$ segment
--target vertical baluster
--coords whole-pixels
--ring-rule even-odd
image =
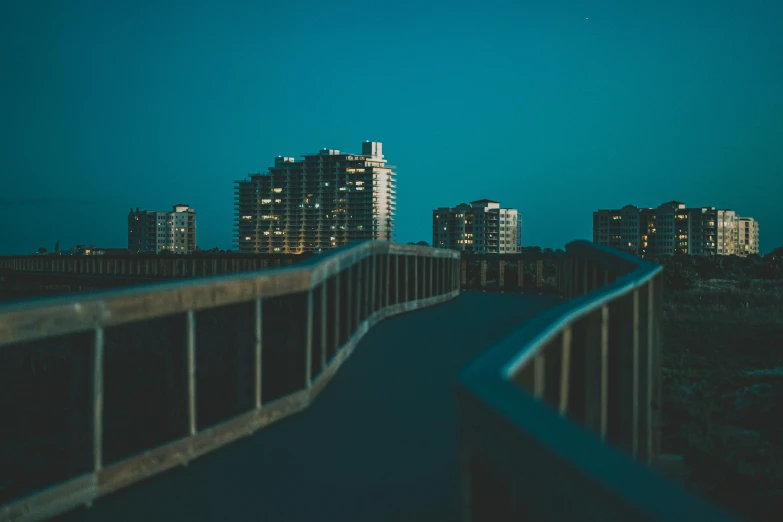
[[[392,255],[388,253],[384,255],[386,261],[385,264],[385,295],[385,301],[384,306],[387,307],[390,305],[391,273],[391,267]]]
[[[337,354],[341,346],[340,339],[340,302],[341,284],[342,274],[338,271],[333,277],[335,282],[334,286],[335,290],[333,305],[335,309],[334,319],[335,323],[334,328],[334,353]]]
[[[262,306],[262,299],[258,298],[255,302],[255,362],[255,408],[259,410],[262,406],[262,350],[263,346],[262,341],[262,327],[263,323]]]
[[[363,263],[360,261],[356,263],[356,276],[355,309],[354,313],[355,317],[356,328],[358,329],[361,323],[361,313],[363,309],[362,302],[363,280],[362,282],[363,272]]]
[[[564,328],[562,332],[561,351],[562,351],[561,364],[560,387],[560,397],[559,411],[561,415],[565,415],[568,411],[568,403],[570,380],[570,356],[572,341],[572,327],[569,325]]]
[[[306,349],[305,380],[308,389],[312,387],[312,360],[313,338],[314,305],[313,300],[313,290],[311,289],[307,291],[306,320]]]
[[[377,255],[373,254],[371,257],[372,261],[371,289],[371,298],[369,310],[371,314],[376,310],[376,305],[377,301],[376,296],[376,291],[378,286],[377,282],[378,278],[377,279],[378,270]]]
[[[602,442],[606,439],[608,428],[609,387],[609,323],[610,319],[609,312],[609,308],[606,304],[601,310],[600,358],[601,372],[601,380],[600,425],[600,435]]]
[[[188,408],[189,430],[190,435],[194,435],[197,430],[196,407],[196,341],[195,312],[192,310],[187,310],[186,339],[188,374]]]
[[[426,262],[428,266],[429,279],[428,286],[429,290],[428,291],[427,297],[432,297],[434,294],[434,258],[430,257],[425,257]]]
[[[103,422],[104,390],[104,329],[98,326],[95,330],[93,357],[92,407],[93,449],[93,468],[96,472],[102,470],[103,436]]]
[[[632,377],[632,443],[632,453],[635,458],[639,455],[640,421],[640,367],[642,367],[640,359],[640,331],[639,315],[640,301],[639,291],[638,288],[633,291],[632,332],[632,348],[633,354]]]
[[[419,273],[418,266],[419,264],[417,255],[412,256],[414,269],[414,300],[418,300],[420,298],[419,293]]]
[[[322,283],[321,300],[321,323],[320,334],[321,332],[320,346],[321,368],[326,369],[327,353],[327,322],[328,296],[327,298],[328,290],[328,279],[324,279]]]

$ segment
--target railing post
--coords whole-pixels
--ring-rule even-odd
[[[502,292],[503,291],[505,284],[505,277],[504,279],[505,271],[505,263],[504,259],[499,261],[498,272],[498,285]]]
[[[103,429],[104,383],[103,379],[104,371],[104,329],[99,327],[95,331],[93,361],[92,401],[93,455],[93,470],[97,472],[102,469]]]
[[[255,301],[255,322],[254,326],[255,356],[255,407],[259,410],[262,406],[262,355],[263,341],[262,337],[263,333],[262,329],[263,319],[262,299],[258,297]]]
[[[600,404],[600,436],[602,441],[605,441],[608,430],[608,413],[609,391],[609,307],[604,305],[601,310],[600,353],[600,367],[601,371],[600,392],[601,401]]]
[[[343,269],[343,271],[346,275],[346,286],[345,290],[346,294],[344,299],[345,303],[345,317],[347,333],[346,339],[350,339],[352,335],[352,320],[351,322],[352,312],[351,304],[353,293],[353,266],[348,267]]]
[[[640,400],[639,404],[640,410],[640,459],[650,463],[654,457],[653,444],[655,428],[653,424],[655,405],[653,392],[654,388],[653,366],[654,362],[653,345],[653,329],[652,312],[654,305],[654,287],[655,277],[639,289],[639,301],[637,311],[639,326],[638,330],[639,344],[639,388]]]
[[[537,276],[537,287],[539,288],[543,287],[543,260],[539,259],[537,261],[537,266],[536,270]]]
[[[562,332],[561,347],[561,367],[559,401],[559,411],[562,416],[566,415],[568,411],[569,386],[570,384],[570,359],[572,340],[572,327],[569,325],[564,328]]]
[[[414,263],[413,262],[414,268],[414,300],[418,300],[420,298],[419,293],[419,283],[418,285],[419,277],[419,272],[418,267],[419,263],[418,261],[418,257],[414,253],[413,257]]]
[[[524,288],[525,262],[524,258],[520,257],[516,260],[517,274],[517,285],[520,290]]]
[[[487,266],[487,262],[484,258],[480,262],[480,286],[482,291],[486,291],[486,278]]]
[[[639,334],[640,320],[640,303],[639,288],[633,290],[632,333],[632,344],[633,358],[632,375],[633,379],[632,384],[632,394],[633,398],[632,409],[632,453],[635,458],[639,456],[640,420],[641,415],[640,408],[640,368],[647,366],[640,364],[640,338]],[[645,406],[645,413],[649,409]],[[646,459],[646,455],[642,456]]]
[[[399,305],[401,301],[400,300],[400,272],[399,267],[400,263],[400,259],[404,259],[404,256],[395,255],[395,269],[394,267],[395,273],[395,303]]]
[[[658,274],[651,283],[651,304],[649,310],[650,315],[649,319],[651,326],[651,346],[650,350],[652,359],[650,365],[652,389],[651,391],[652,411],[651,427],[653,431],[652,438],[652,454],[654,458],[662,453],[662,434],[663,422],[662,407],[663,403],[662,390],[662,356],[661,323],[663,307],[663,294],[664,288],[663,274]]]
[[[426,262],[429,267],[429,291],[427,297],[429,298],[433,297],[434,293],[434,280],[435,276],[434,259],[433,257],[425,257]]]
[[[463,259],[462,261],[461,259],[461,285],[464,287],[468,286],[467,285],[467,260]]]
[[[305,377],[305,381],[308,389],[312,387],[312,362],[313,340],[314,305],[313,300],[313,290],[311,289],[307,292],[306,327],[306,346]]]
[[[361,322],[362,301],[361,299],[362,295],[363,281],[362,282],[363,275],[362,273],[363,263],[360,261],[356,263],[356,290],[355,295],[356,299],[354,316],[357,330]]]
[[[334,353],[337,354],[341,346],[340,341],[340,296],[342,273],[338,272],[333,276],[335,283],[334,287],[335,291],[333,306],[335,307],[334,322],[335,320],[334,329]]]
[[[448,293],[448,284],[449,279],[448,276],[450,272],[450,260],[447,258],[439,258],[439,265],[441,272],[441,279],[440,295]]]
[[[187,318],[186,333],[187,347],[188,405],[189,435],[195,435],[197,430],[196,403],[196,340],[195,311],[188,309],[186,317]]]
[[[390,295],[391,273],[391,263],[392,255],[389,253],[384,254],[386,260],[385,265],[385,285],[386,289],[385,294],[385,306],[388,307],[390,303]]]
[[[376,291],[378,286],[377,279],[378,269],[377,264],[377,255],[373,253],[372,258],[372,279],[371,290],[370,313],[375,313],[377,300],[376,297]]]
[[[365,266],[363,270],[363,296],[362,313],[365,318],[369,318],[372,312],[371,300],[373,283],[372,278],[373,271],[372,262],[372,253],[369,257],[365,258],[362,262]]]

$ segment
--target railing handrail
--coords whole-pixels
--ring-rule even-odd
[[[466,448],[463,465],[470,478],[471,452],[478,448],[493,465],[492,471],[512,484],[525,483],[530,489],[513,491],[512,495],[529,497],[513,500],[550,507],[566,501],[563,489],[575,484],[591,491],[567,491],[574,506],[586,509],[578,514],[581,520],[658,520],[691,522],[695,520],[728,521],[736,520],[721,510],[634,461],[620,449],[609,445],[552,405],[542,401],[515,381],[522,367],[539,355],[567,330],[570,345],[570,326],[653,281],[662,272],[662,267],[636,257],[585,241],[576,241],[567,244],[567,255],[606,267],[619,275],[614,281],[563,303],[527,322],[483,353],[459,374],[458,391],[466,415],[464,419]],[[537,465],[551,468],[537,473]],[[468,492],[467,505],[472,503]]]
[[[627,268],[628,264],[635,265],[636,269],[603,287],[575,297],[548,311],[510,334],[488,351],[499,350],[504,345],[529,347],[507,362],[502,373],[504,377],[509,378],[523,365],[549,342],[561,332],[563,328],[633,290],[648,283],[664,268],[647,261],[621,252],[617,255],[605,248],[597,245],[598,249],[592,250],[593,245],[585,241],[581,240],[568,243],[567,248],[582,249],[580,256],[621,268]]]
[[[9,344],[74,333],[185,312],[302,292],[313,289],[345,267],[368,255],[379,254],[407,255],[425,257],[459,259],[459,252],[412,245],[403,245],[387,241],[367,241],[324,252],[320,255],[311,257],[296,265],[251,272],[213,276],[161,283],[154,286],[142,286],[106,291],[96,294],[81,294],[76,297],[60,296],[37,300],[17,302],[0,305],[0,347]]]
[[[54,467],[12,494],[9,503],[0,506],[0,520],[36,520],[55,515],[192,460],[309,406],[341,367],[370,328],[385,318],[445,302],[459,296],[459,252],[376,240],[333,250],[291,267],[188,280],[160,285],[8,305],[0,308],[0,352],[17,365],[35,338],[45,342],[32,344],[35,350],[49,349],[70,355],[58,381],[73,418],[66,423],[64,444],[50,444],[44,453]],[[160,377],[156,384],[137,379],[130,387],[158,386],[159,410],[172,418],[155,427],[143,404],[134,404],[136,397],[110,368],[120,369],[121,355],[146,346],[153,334],[161,339],[138,362],[137,370],[153,363]],[[125,440],[128,417],[156,435],[133,442]],[[199,356],[227,358],[226,372],[212,372]],[[49,401],[33,393],[31,407],[43,408],[39,417],[51,416]],[[28,407],[11,411],[11,425],[28,416]],[[38,423],[27,427],[29,433],[50,429]],[[236,392],[223,397],[222,390],[236,384]],[[234,336],[224,336],[221,328],[232,328]],[[58,443],[61,435],[48,430]],[[35,369],[21,377],[30,380]],[[140,335],[135,335],[134,324],[138,322]],[[50,382],[38,377],[36,385]]]

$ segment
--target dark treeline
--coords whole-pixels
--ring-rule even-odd
[[[770,280],[778,280],[783,279],[783,247],[779,247],[764,256],[754,255],[745,257],[731,256],[692,256],[688,255],[662,256],[651,260],[663,265],[666,288],[675,291],[686,290],[695,286],[698,282],[713,279],[725,279],[737,281],[740,286],[744,285],[749,286],[751,281],[755,279]]]

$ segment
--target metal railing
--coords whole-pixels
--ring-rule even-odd
[[[36,520],[59,514],[123,487],[189,461],[308,406],[345,361],[370,327],[386,317],[449,300],[459,295],[459,252],[374,241],[331,252],[290,268],[193,280],[71,298],[0,307],[0,520]]]
[[[584,241],[567,244],[566,257],[561,260],[556,281],[569,300],[533,319],[486,352],[462,372],[457,392],[461,415],[460,438],[464,520],[475,522],[502,520],[659,521],[732,520],[727,515],[647,468],[661,452],[661,359],[662,267],[623,253]]]

